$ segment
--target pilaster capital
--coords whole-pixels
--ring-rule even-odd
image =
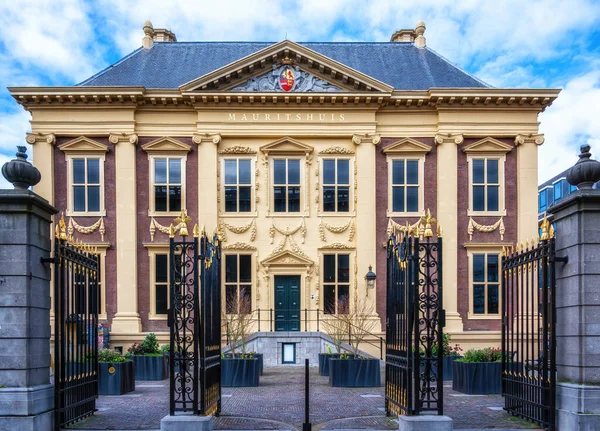
[[[359,145],[363,143],[371,143],[375,145],[377,145],[381,142],[381,138],[379,134],[354,134],[352,137],[352,141],[355,145]]]
[[[119,143],[120,142],[128,142],[134,145],[136,145],[138,141],[138,135],[136,134],[117,133],[113,134],[109,134],[109,142],[115,145]]]
[[[221,141],[221,134],[217,133],[211,134],[208,133],[204,134],[200,134],[196,133],[194,134],[193,135],[193,142],[197,144],[198,145],[202,144],[204,142],[211,142],[216,145],[218,145]]]
[[[516,146],[521,145],[528,143],[533,143],[537,145],[541,145],[544,143],[545,139],[543,134],[530,134],[522,135],[520,134],[515,137],[515,141],[514,141]]]
[[[46,142],[46,143],[54,145],[56,143],[56,139],[54,134],[50,133],[51,134],[33,133],[26,133],[26,142],[29,144],[33,145],[39,142]]]
[[[435,136],[435,140],[436,144],[441,145],[445,143],[453,143],[457,145],[459,145],[463,143],[464,142],[464,138],[462,134],[456,134],[448,133],[446,134],[438,134]]]

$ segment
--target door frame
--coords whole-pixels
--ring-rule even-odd
[[[273,274],[273,283],[272,287],[273,295],[273,310],[276,315],[277,311],[277,306],[276,302],[277,286],[275,279],[278,277],[292,277],[297,278],[299,282],[298,285],[298,329],[293,331],[288,328],[284,331],[277,331],[277,318],[274,319],[275,329],[276,332],[283,332],[287,331],[292,332],[301,332],[301,327],[302,293],[302,275],[297,273],[295,274]],[[287,310],[292,310],[288,308]]]

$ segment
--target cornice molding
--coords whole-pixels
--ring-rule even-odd
[[[371,143],[375,145],[378,145],[381,141],[381,136],[378,134],[354,134],[352,137],[352,141],[355,145],[359,145],[363,143]]]
[[[198,145],[199,145],[205,142],[211,142],[216,145],[217,145],[221,142],[222,138],[220,133],[202,134],[195,133],[192,138],[194,143]]]
[[[158,152],[178,152],[178,153],[191,151],[191,148],[186,144],[175,139],[168,137],[161,137],[145,144],[141,146],[142,150],[149,153]]]
[[[109,148],[105,145],[96,141],[91,139],[84,136],[79,137],[71,140],[58,147],[62,151],[66,153],[71,152],[97,153],[108,152]]]
[[[353,155],[356,153],[352,150],[348,149],[344,147],[337,146],[333,146],[319,152],[318,154],[321,155]]]
[[[435,136],[435,140],[436,144],[441,145],[445,143],[453,143],[457,145],[459,145],[463,143],[464,142],[464,138],[462,134],[452,134],[448,133],[450,134],[438,134]]]
[[[465,146],[462,151],[466,153],[506,153],[512,150],[512,146],[491,137],[487,137],[470,144]]]
[[[544,135],[542,134],[532,134],[522,135],[520,134],[516,136],[514,141],[516,146],[521,145],[523,145],[529,143],[533,143],[539,146],[543,144],[545,140]]]
[[[109,133],[109,142],[114,145],[116,145],[121,142],[128,142],[134,145],[136,145],[138,141],[138,135],[134,133],[130,134],[123,133],[119,133],[115,134],[111,133],[110,135]]]
[[[431,146],[423,143],[411,138],[404,138],[389,145],[381,151],[385,154],[393,154],[412,153],[425,154],[430,152],[432,148]]]
[[[26,142],[32,145],[33,145],[39,142],[46,142],[46,143],[54,145],[56,142],[56,138],[54,134],[50,133],[51,134],[33,133],[26,133]]]

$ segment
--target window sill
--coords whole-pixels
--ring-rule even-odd
[[[478,211],[468,210],[467,212],[467,216],[476,216],[480,217],[493,216],[495,217],[506,216],[506,210],[489,212],[487,211]]]
[[[275,218],[281,217],[284,218],[304,218],[309,217],[309,216],[308,212],[296,212],[292,213],[288,212],[267,212],[266,217]]]
[[[388,216],[386,217],[400,218],[423,217],[425,216],[425,212],[423,209],[422,211],[414,212],[408,213],[410,212],[391,212],[387,211],[386,215]]]
[[[354,211],[349,211],[347,212],[318,212],[316,217],[333,218],[356,217],[356,212]]]
[[[476,314],[469,312],[467,316],[469,320],[501,320],[501,315],[499,314],[490,315],[488,314]]]
[[[181,211],[175,212],[157,212],[149,210],[148,212],[148,216],[151,217],[166,217],[173,218],[177,217],[181,215]]]
[[[219,217],[224,218],[254,218],[258,217],[257,211],[247,212],[227,212],[219,211]]]
[[[103,210],[95,212],[76,212],[71,210],[67,210],[65,214],[66,216],[71,217],[105,217],[106,215],[106,210]]]

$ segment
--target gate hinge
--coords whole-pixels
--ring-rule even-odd
[[[48,258],[40,258],[40,262],[43,263],[58,263],[58,258],[56,257],[50,257]]]
[[[565,264],[568,263],[568,255],[560,257],[559,256],[555,256],[554,259],[555,262],[560,262]]]
[[[445,327],[446,325],[446,314],[445,309],[441,309],[443,310],[440,310],[440,319],[441,327]]]

